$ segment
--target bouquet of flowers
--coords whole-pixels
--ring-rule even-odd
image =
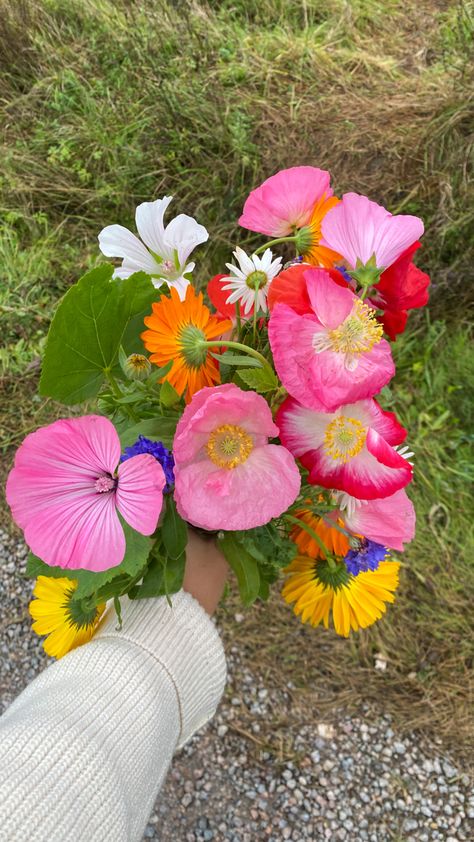
[[[108,600],[113,600],[120,622],[120,598],[171,597],[182,585],[189,525],[214,535],[236,577],[243,605],[268,598],[271,585],[284,576],[282,595],[304,623],[332,625],[340,636],[369,626],[382,616],[398,585],[399,563],[392,557],[414,534],[415,512],[405,490],[414,472],[402,425],[375,398],[396,373],[389,342],[405,328],[408,310],[427,304],[429,277],[412,263],[424,226],[416,216],[394,215],[366,197],[351,192],[338,199],[332,192],[329,172],[305,165],[278,172],[249,194],[238,224],[272,239],[249,254],[238,246],[226,271],[207,282],[207,297],[193,285],[192,249],[209,239],[206,229],[184,213],[164,224],[171,196],[141,204],[136,210],[137,236],[119,224],[107,226],[99,235],[99,247],[105,256],[123,259],[119,267],[103,263],[82,277],[61,299],[48,334],[39,392],[67,406],[67,416],[28,435],[19,448],[7,482],[6,497],[30,551],[26,573],[37,579],[30,608],[35,632],[46,637],[44,649],[56,658],[92,637]],[[287,264],[273,250],[281,245],[295,253]]]

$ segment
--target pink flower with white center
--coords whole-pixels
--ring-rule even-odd
[[[164,215],[173,197],[166,196],[153,202],[142,203],[136,209],[136,226],[141,239],[122,225],[109,225],[99,233],[99,247],[105,256],[123,258],[122,266],[115,270],[114,277],[126,278],[135,272],[142,271],[150,275],[154,286],[158,288],[164,283],[177,289],[181,300],[185,299],[186,289],[190,281],[189,276],[195,266],[195,262],[188,262],[189,256],[196,246],[208,240],[208,231],[193,218],[181,213],[164,226]]]
[[[372,396],[380,391],[394,375],[395,369],[389,343],[382,338],[383,328],[377,321],[375,311],[357,297],[349,288],[339,286],[324,269],[309,269],[304,275],[309,301],[308,313],[300,314],[284,303],[276,303],[269,322],[269,337],[277,373],[288,392],[302,404],[322,412],[332,411],[341,405]]]
[[[361,535],[384,546],[400,551],[404,551],[404,543],[410,542],[415,534],[416,515],[413,504],[403,488],[389,497],[372,500],[360,500],[343,492],[335,494],[335,500],[339,508],[335,517],[341,517],[346,528],[356,534]]]
[[[383,411],[374,399],[364,400],[341,407],[335,413],[321,413],[305,407],[288,397],[277,412],[276,421],[280,429],[280,440],[288,449],[309,471],[309,482],[328,488],[340,490],[358,499],[369,500],[388,497],[408,484],[412,478],[412,467],[393,447],[405,440],[406,432],[396,419],[393,413]]]
[[[355,193],[346,193],[341,202],[327,213],[321,222],[322,244],[340,253],[353,270],[375,259],[375,266],[381,270],[391,266],[404,251],[423,235],[424,229],[422,220],[415,216],[405,215],[394,216],[383,207],[363,196]]]
[[[14,520],[24,531],[25,541],[33,552],[49,565],[72,569],[84,568],[94,572],[104,571],[120,564],[125,554],[126,544],[124,531],[118,513],[132,528],[145,535],[151,535],[156,527],[162,504],[165,475],[159,462],[149,454],[138,455],[118,465],[121,453],[120,440],[112,423],[103,416],[90,415],[79,418],[61,419],[27,436],[17,451],[14,466],[7,480],[6,495]]]
[[[282,170],[270,177],[250,193],[244,205],[243,212],[239,220],[239,225],[250,230],[274,237],[283,237],[293,234],[297,229],[310,225],[315,207],[323,197],[327,199],[334,194],[330,186],[330,176],[329,172],[311,166],[300,166]]]
[[[269,407],[264,398],[252,391],[243,391],[232,383],[211,388],[204,388],[194,395],[178,423],[173,448],[175,463],[175,498],[180,515],[194,525],[210,530],[244,530],[263,525],[284,512],[296,500],[300,487],[300,474],[294,459],[285,447],[268,443],[268,439],[278,436],[278,427],[274,424]]]

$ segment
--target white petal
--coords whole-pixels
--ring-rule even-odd
[[[256,266],[254,260],[248,256],[242,248],[238,246],[234,252],[234,254],[239,263],[242,270],[245,276],[247,276],[256,270]]]
[[[156,271],[156,263],[145,247],[137,237],[125,227],[120,225],[111,225],[103,229],[99,235],[99,245],[101,250],[104,255],[112,257],[121,257],[127,259],[128,268],[132,268],[137,271],[141,269],[147,272],[152,273]]]
[[[118,267],[115,269],[112,277],[117,278],[126,279],[136,271],[136,269],[124,267],[122,264],[122,267]]]
[[[167,281],[168,286],[176,289],[179,295],[181,301],[184,301],[186,296],[186,290],[190,283],[189,280],[185,279],[183,276],[173,281]]]
[[[166,253],[164,219],[164,215],[173,197],[166,196],[153,202],[145,202],[137,206],[135,216],[137,229],[143,242],[157,254],[164,259],[168,259],[171,256]]]
[[[186,263],[189,256],[196,246],[207,241],[209,237],[209,235],[205,227],[201,225],[193,218],[184,214],[180,214],[171,221],[166,228],[165,233],[165,243],[169,249],[177,251],[180,266]]]

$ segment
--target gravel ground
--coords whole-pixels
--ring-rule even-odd
[[[474,839],[474,800],[467,776],[443,752],[441,746],[424,743],[415,734],[399,735],[389,717],[365,708],[350,716],[337,710],[331,722],[317,721],[311,714],[311,698],[307,699],[307,717],[294,703],[291,685],[285,690],[266,687],[248,668],[235,648],[228,653],[230,678],[227,694],[213,723],[206,727],[176,757],[166,783],[145,832],[144,840],[195,842],[199,840],[229,840],[233,842],[279,842],[283,840],[368,840],[372,842],[432,842],[461,842]],[[17,574],[26,554],[23,546],[0,530],[0,644],[2,667],[0,685],[2,710],[47,663],[39,639],[31,633],[26,609],[32,585]]]

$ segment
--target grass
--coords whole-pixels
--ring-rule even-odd
[[[461,751],[471,729],[469,694],[472,683],[472,628],[468,620],[473,588],[468,451],[473,431],[466,388],[473,377],[468,314],[471,304],[474,206],[470,176],[474,106],[472,60],[474,3],[439,0],[231,0],[165,2],[160,0],[0,0],[0,107],[2,128],[0,176],[0,311],[2,320],[0,429],[4,474],[25,431],[51,419],[60,410],[35,396],[40,354],[57,297],[99,258],[95,236],[106,223],[131,224],[136,204],[166,194],[174,195],[175,210],[194,214],[211,232],[210,242],[200,250],[198,280],[202,283],[229,258],[228,242],[253,243],[252,235],[238,229],[235,223],[249,189],[279,168],[304,162],[331,169],[337,192],[352,189],[369,194],[395,211],[421,214],[427,226],[420,263],[433,280],[429,316],[410,316],[409,332],[395,344],[399,378],[384,398],[408,426],[418,465],[413,490],[419,520],[417,539],[406,555],[400,598],[384,622],[348,643],[302,627],[276,598],[246,615],[244,623],[232,626],[232,599],[224,613],[226,626],[256,663],[277,682],[294,682],[303,701],[310,685],[312,706],[381,699],[404,722],[441,735]],[[374,653],[382,651],[389,660],[384,674],[374,671]]]

